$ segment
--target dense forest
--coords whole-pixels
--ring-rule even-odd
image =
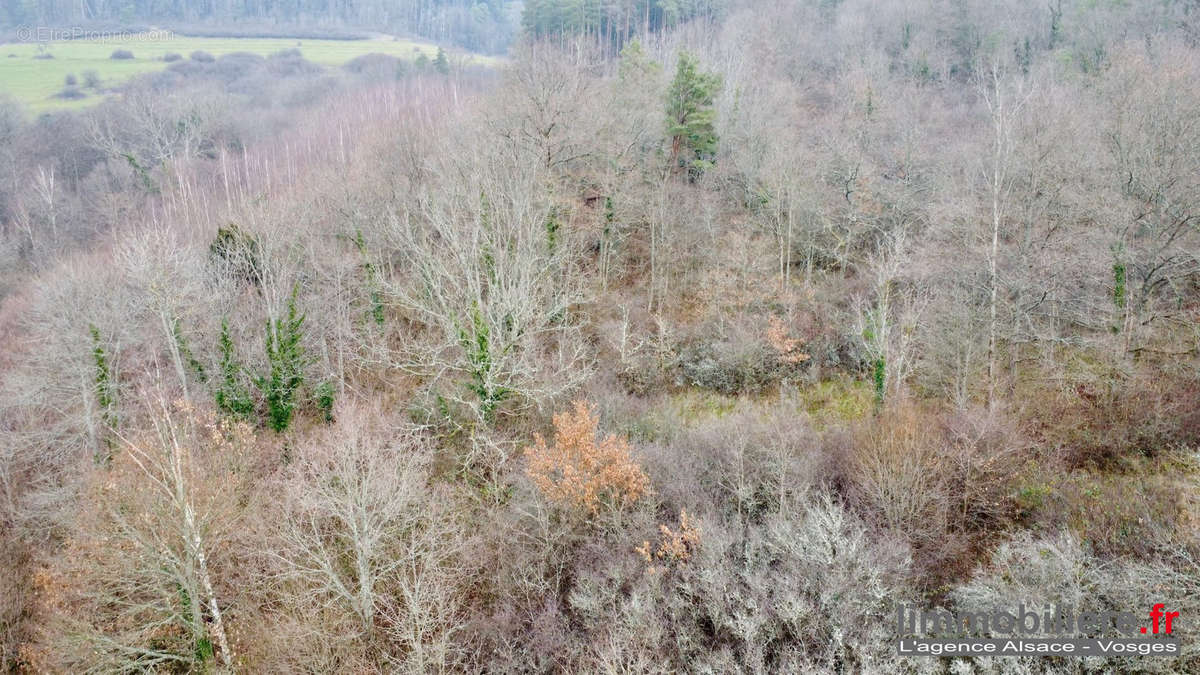
[[[529,0],[524,3],[521,21],[525,34],[544,39],[570,39],[579,36],[606,47],[608,55],[623,46],[632,36],[656,34],[692,20],[712,22],[720,17],[725,6],[723,0],[635,0],[613,3],[596,0]]]
[[[496,72],[366,57],[334,72],[289,53],[184,59],[93,108],[32,118],[11,100],[0,104],[0,666],[13,672],[1091,673],[1200,671],[1200,273],[1200,11],[1194,2],[743,0],[725,6],[528,3],[522,35]],[[1181,652],[1170,656],[899,657],[895,650],[897,605],[967,612],[1049,604],[1143,616],[1154,601],[1177,613]],[[312,12],[376,11],[349,1]]]

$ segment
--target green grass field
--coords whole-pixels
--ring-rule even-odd
[[[0,92],[10,93],[33,114],[59,109],[84,107],[102,101],[105,94],[83,89],[83,72],[94,69],[102,80],[101,89],[111,88],[139,74],[165,69],[168,64],[161,59],[167,53],[179,53],[186,59],[192,51],[201,50],[217,56],[234,52],[247,52],[265,56],[286,49],[297,48],[308,61],[327,66],[339,66],[361,55],[375,52],[413,59],[421,52],[431,59],[436,55],[437,45],[404,40],[377,39],[365,40],[331,40],[185,37],[171,34],[164,39],[82,40],[0,44]],[[63,88],[67,74],[73,74],[78,78],[80,87],[89,96],[76,100],[62,100],[53,96]],[[136,58],[128,60],[114,60],[109,57],[117,49],[130,50]],[[51,53],[54,59],[34,59],[39,52]],[[484,63],[494,61],[488,57],[472,56],[474,61]]]

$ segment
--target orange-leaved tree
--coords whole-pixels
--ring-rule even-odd
[[[562,507],[596,514],[603,506],[620,507],[634,502],[649,492],[649,479],[639,464],[633,459],[627,439],[611,434],[599,441],[597,436],[598,416],[587,402],[580,400],[573,403],[573,409],[554,415],[555,438],[553,444],[548,444],[541,435],[535,435],[535,444],[526,448],[527,474],[549,502]]]

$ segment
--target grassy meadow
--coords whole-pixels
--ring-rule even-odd
[[[204,51],[216,56],[236,52],[248,52],[264,56],[286,49],[297,48],[307,60],[326,66],[339,66],[363,54],[378,53],[415,59],[422,52],[431,60],[437,53],[437,45],[400,39],[338,40],[319,40],[276,38],[213,38],[191,37],[169,34],[164,38],[150,39],[165,33],[160,32],[119,40],[71,40],[0,44],[0,92],[10,93],[31,112],[38,113],[59,109],[84,107],[99,102],[108,90],[137,75],[166,68],[165,55],[175,53],[185,58],[194,51]],[[88,95],[84,98],[71,100],[55,98],[70,73],[79,80],[79,89]],[[84,71],[95,70],[101,81],[98,92],[84,87]],[[109,57],[117,49],[132,51],[134,59],[118,60]],[[34,58],[43,52],[54,58]],[[477,60],[486,61],[487,57],[475,56]]]

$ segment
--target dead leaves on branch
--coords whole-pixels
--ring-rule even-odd
[[[641,467],[633,458],[628,440],[611,434],[601,439],[597,436],[598,417],[590,404],[578,399],[571,410],[554,415],[555,438],[551,445],[540,434],[535,436],[535,445],[526,447],[527,475],[549,502],[565,509],[593,515],[605,507],[620,508],[630,505],[651,492],[649,478]]]

